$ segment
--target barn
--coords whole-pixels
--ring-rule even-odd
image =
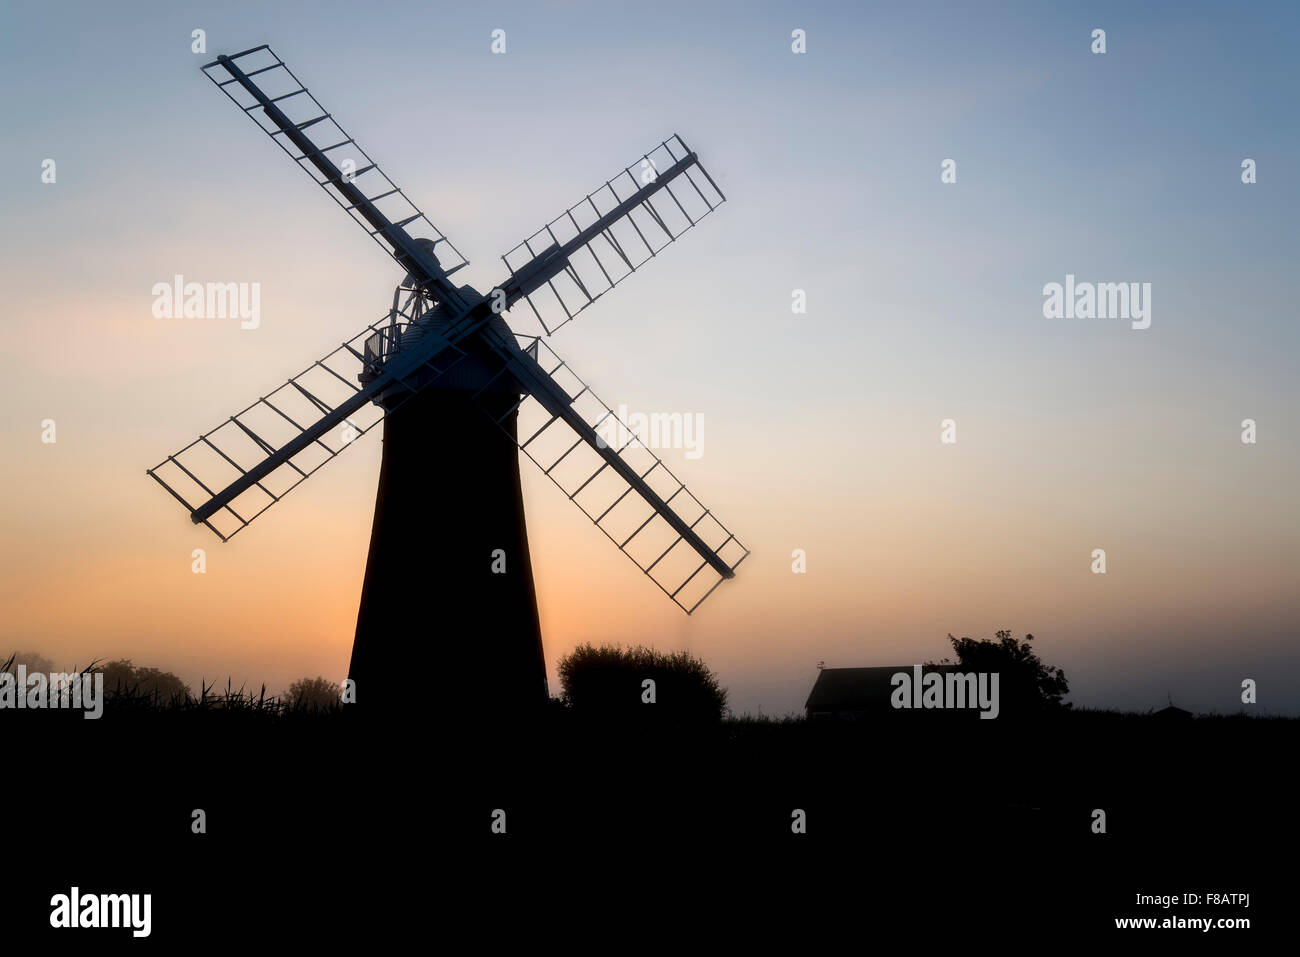
[[[891,716],[895,711],[891,704],[893,690],[892,677],[901,672],[911,675],[914,666],[910,664],[890,667],[821,668],[805,705],[807,718],[847,720],[881,719]],[[943,674],[959,670],[956,666],[925,666],[922,670],[924,674],[934,673]]]

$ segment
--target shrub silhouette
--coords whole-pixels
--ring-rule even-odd
[[[1035,713],[1068,709],[1072,706],[1061,701],[1068,692],[1068,683],[1062,669],[1045,665],[1037,656],[1030,646],[1034,636],[1028,633],[1023,640],[1014,639],[1009,630],[999,630],[993,639],[954,638],[950,633],[948,639],[952,645],[955,658],[945,658],[939,663],[945,665],[956,664],[966,671],[999,673],[999,696],[1002,712],[1012,717]]]
[[[282,698],[283,703],[289,708],[307,710],[329,710],[340,706],[342,692],[339,684],[321,676],[313,678],[304,677],[293,682]]]
[[[696,723],[717,723],[724,717],[727,709],[727,692],[702,660],[685,651],[665,653],[640,645],[627,649],[607,644],[598,647],[585,643],[560,660],[558,667],[564,702],[577,713],[588,715],[616,715],[629,720],[668,720]],[[647,703],[647,680],[654,681],[654,704]]]

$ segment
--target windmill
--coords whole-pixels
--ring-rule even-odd
[[[147,472],[224,542],[382,420],[384,446],[371,538],[349,673],[358,685],[357,702],[392,700],[405,672],[433,659],[452,676],[451,685],[489,684],[496,702],[512,706],[545,700],[545,667],[520,486],[519,451],[523,451],[686,614],[691,614],[749,553],[543,341],[724,202],[722,193],[678,135],[667,139],[502,257],[508,275],[485,295],[449,279],[467,261],[328,113],[275,53],[265,45],[209,62],[202,71],[394,258],[404,275],[381,319]],[[516,333],[512,327],[536,322],[541,334]],[[487,669],[484,683],[466,676]]]

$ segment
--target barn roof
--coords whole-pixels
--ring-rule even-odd
[[[808,712],[831,712],[872,710],[882,707],[889,707],[889,701],[894,689],[891,682],[894,674],[904,672],[911,676],[914,666],[910,664],[889,667],[825,668],[820,671],[805,705]],[[954,666],[929,666],[922,668],[925,673],[936,672],[943,673],[954,670]]]

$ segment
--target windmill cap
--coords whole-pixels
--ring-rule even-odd
[[[435,250],[435,241],[425,238],[416,238],[415,241],[423,250],[426,254],[432,258],[435,264],[442,266]],[[412,273],[408,272],[403,282],[404,285],[409,285],[415,282],[417,277]]]
[[[435,241],[425,238],[417,238],[416,241],[435,261],[439,261],[435,250],[436,246]]]

